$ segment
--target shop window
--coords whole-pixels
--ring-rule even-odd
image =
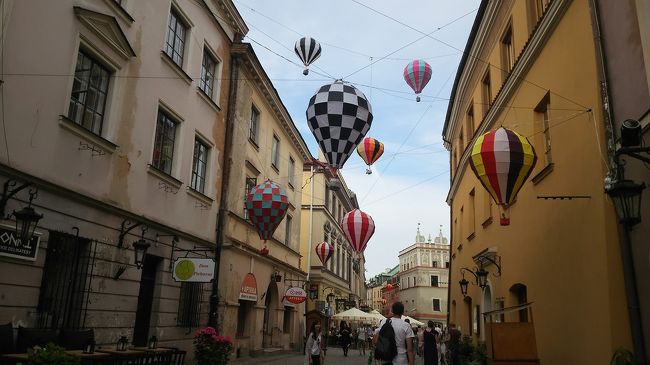
[[[177,325],[182,327],[191,328],[198,327],[200,320],[200,306],[202,299],[203,286],[202,283],[196,282],[181,282],[178,312],[177,321]]]

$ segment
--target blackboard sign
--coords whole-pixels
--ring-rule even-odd
[[[40,237],[36,233],[29,242],[23,243],[20,239],[15,237],[15,229],[11,229],[0,226],[0,256],[4,256],[27,260],[35,261],[37,256],[38,248],[40,241]]]

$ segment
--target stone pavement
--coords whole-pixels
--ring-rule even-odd
[[[267,365],[306,365],[305,356],[299,353],[283,351],[279,353],[273,353],[258,357],[251,357],[233,360],[229,363],[232,365],[259,365],[263,364]],[[350,349],[347,357],[344,357],[342,349],[338,347],[328,347],[326,358],[323,365],[368,365],[368,350],[365,356],[359,355],[359,350]],[[420,357],[416,357],[416,365],[422,365],[424,360]]]

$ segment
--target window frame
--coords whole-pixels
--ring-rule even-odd
[[[209,162],[211,146],[200,137],[196,134],[194,141],[191,175],[190,180],[190,188],[202,194],[206,192],[205,188],[207,184],[209,173],[208,175]],[[205,160],[202,162],[204,163],[203,176],[201,176],[197,170],[197,148],[197,144],[205,149]],[[196,180],[195,177],[201,180],[202,184],[200,185],[200,189],[195,185]],[[201,162],[201,158],[198,161]]]
[[[501,50],[502,64],[503,78],[504,80],[509,76],[511,72],[515,62],[514,37],[512,19],[511,19],[505,29],[501,38]]]
[[[200,77],[199,82],[198,88],[207,96],[213,101],[215,94],[214,90],[217,88],[217,77],[216,77],[220,62],[216,56],[211,52],[207,46],[204,46],[203,51],[203,55],[201,65]],[[213,63],[211,67],[212,68],[211,75],[212,79],[210,80],[206,77],[211,73],[206,68],[206,58]],[[211,81],[211,83],[207,82]]]
[[[174,158],[177,146],[176,141],[178,138],[178,129],[180,122],[172,113],[166,110],[161,106],[159,106],[156,118],[156,124],[153,147],[151,163],[150,165],[157,170],[170,176],[172,176],[174,165]],[[159,139],[159,128],[161,120],[160,119],[161,115],[168,119],[174,126],[172,135],[173,135],[171,150],[171,155],[169,163],[169,171],[161,167],[160,160],[157,164],[156,157],[155,159],[157,145],[161,142],[160,150],[162,155],[163,146],[162,143]]]
[[[172,3],[169,14],[167,25],[163,52],[172,60],[172,62],[182,69],[184,64],[188,34],[190,32],[191,26],[186,17],[175,4]],[[177,53],[176,44],[177,36],[178,24],[183,27],[182,49],[179,55],[180,60],[176,60],[173,53]],[[174,38],[172,43],[170,45],[169,40],[172,29],[172,17],[176,20],[173,31]]]
[[[249,219],[248,212],[246,208],[246,201],[248,194],[256,185],[257,187],[257,177],[251,177],[247,175],[245,178],[245,192],[243,200],[244,204],[243,203],[244,211],[244,219],[247,220]],[[251,185],[248,184],[250,183]],[[248,187],[251,186],[250,188]]]
[[[258,145],[259,135],[259,130],[260,118],[261,114],[258,108],[255,107],[255,105],[251,105],[251,114],[249,122],[249,141],[253,143],[256,147]]]
[[[295,175],[295,161],[292,156],[289,156],[288,167],[288,172],[287,177],[288,175],[288,183],[289,187],[294,188],[295,178],[294,173]]]
[[[434,312],[440,312],[442,311],[441,306],[442,302],[440,298],[432,298],[432,308]],[[436,311],[436,301],[437,303],[438,308]]]
[[[492,105],[493,99],[491,87],[491,76],[489,64],[483,76],[481,83],[482,87],[483,117],[485,117]]]
[[[286,246],[291,247],[291,233],[293,217],[291,215],[287,214],[285,218],[285,238],[284,242]]]
[[[190,282],[182,281],[180,287],[177,317],[177,325],[181,327],[192,328],[198,327],[200,323],[201,304],[203,299],[203,283],[199,282]]]
[[[104,128],[104,124],[107,112],[107,105],[110,93],[111,78],[115,71],[111,68],[99,57],[93,52],[84,47],[80,46],[76,54],[77,55],[75,63],[73,81],[72,87],[70,91],[68,102],[68,110],[65,116],[71,121],[93,134],[101,137]],[[96,105],[92,112],[93,117],[89,128],[85,125],[83,120],[88,108],[89,101],[88,95],[91,90],[91,85],[92,73],[96,65],[99,69],[99,73],[103,71],[107,74],[105,90],[98,90],[101,88],[96,88],[95,93],[98,93],[94,100]],[[88,72],[88,76],[85,82],[87,84],[85,90],[76,92],[78,95],[84,93],[84,102],[79,101],[80,98],[72,99],[75,93],[74,86],[77,81],[78,67],[80,60],[80,55],[91,61],[91,67]],[[82,108],[79,121],[72,113],[74,105]],[[104,100],[101,105],[102,113],[97,113],[96,108],[98,107],[97,100],[103,95]],[[95,116],[100,114],[99,128],[95,131]]]
[[[278,136],[274,133],[272,137],[271,146],[271,164],[275,169],[279,171],[280,157],[280,140]]]

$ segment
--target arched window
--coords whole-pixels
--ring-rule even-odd
[[[511,294],[512,303],[513,301],[517,305],[522,305],[528,302],[527,293],[527,289],[526,285],[519,283],[512,285],[509,290]],[[519,311],[519,322],[528,322],[528,309],[523,309]]]
[[[464,298],[465,306],[465,311],[467,318],[467,331],[470,336],[473,334],[473,327],[472,298],[468,296]]]

